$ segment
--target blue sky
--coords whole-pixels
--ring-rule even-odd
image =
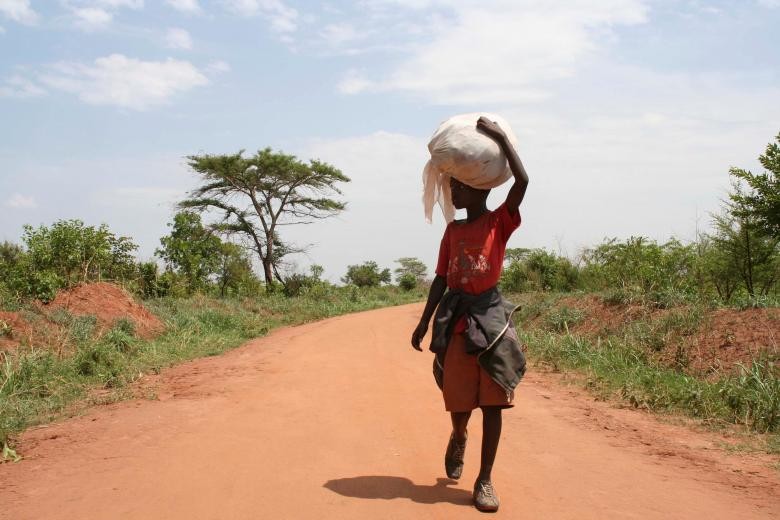
[[[481,0],[370,0],[320,3],[285,0],[0,0],[0,240],[19,240],[22,224],[49,224],[59,218],[79,218],[91,224],[107,223],[115,232],[135,237],[143,258],[152,257],[176,204],[195,183],[184,162],[185,155],[271,148],[333,163],[354,180],[343,189],[349,208],[336,219],[289,230],[288,240],[311,245],[310,253],[295,258],[291,270],[319,262],[334,281],[344,273],[346,265],[372,259],[387,267],[400,256],[418,256],[432,267],[444,223],[440,217],[428,226],[422,215],[420,176],[427,157],[426,142],[442,119],[463,112],[492,111],[510,120],[531,180],[520,228],[509,242],[511,247],[546,247],[572,255],[608,236],[692,237],[696,228],[705,229],[729,186],[728,169],[732,165],[760,169],[755,158],[780,130],[780,0],[728,2],[625,0]],[[492,206],[500,203],[505,188],[491,195]]]

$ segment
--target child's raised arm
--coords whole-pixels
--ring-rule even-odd
[[[527,174],[517,153],[504,132],[497,123],[483,116],[477,120],[477,129],[483,132],[494,140],[500,146],[506,157],[515,180],[507,195],[506,202],[506,206],[510,214],[515,214],[518,210],[519,206],[523,199],[528,185],[529,180]]]

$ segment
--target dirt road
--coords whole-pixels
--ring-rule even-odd
[[[180,365],[143,385],[158,397],[94,408],[85,415],[26,432],[19,446],[26,458],[21,463],[0,465],[0,519],[376,519],[475,518],[480,514],[470,506],[471,489],[478,467],[481,420],[477,411],[472,421],[463,480],[456,482],[443,478],[443,453],[449,433],[449,423],[430,372],[431,354],[412,351],[407,338],[420,315],[420,304],[347,316],[280,331],[223,355]],[[494,478],[502,503],[497,516],[516,519],[746,519],[777,518],[780,511],[780,474],[757,457],[723,453],[709,436],[662,423],[642,412],[613,408],[555,380],[553,376],[531,372],[519,389],[516,408],[507,413]]]

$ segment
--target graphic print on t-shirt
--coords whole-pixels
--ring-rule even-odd
[[[491,265],[488,259],[484,253],[484,243],[474,242],[469,242],[462,239],[459,240],[455,249],[457,256],[449,263],[450,270],[448,274],[457,276],[460,284],[466,284],[488,276],[491,270]]]
[[[446,228],[440,246],[436,270],[437,275],[446,277],[448,288],[462,290],[470,294],[478,294],[494,286],[498,283],[502,268],[506,243],[509,237],[521,222],[519,212],[511,216],[504,203],[494,211],[484,214],[473,222],[452,222]]]

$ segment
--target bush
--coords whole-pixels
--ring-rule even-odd
[[[306,289],[314,285],[318,281],[304,274],[295,273],[286,278],[282,290],[285,296],[290,297],[297,297]]]
[[[47,273],[49,280],[56,280],[64,286],[71,286],[81,282],[100,280],[104,278],[123,280],[131,278],[135,271],[135,266],[132,252],[138,248],[128,237],[115,236],[104,223],[100,227],[86,226],[79,220],[59,220],[50,227],[41,226],[36,229],[29,225],[24,227],[23,241],[27,251],[26,255],[33,274]]]
[[[144,298],[155,298],[167,296],[170,292],[171,288],[171,278],[161,275],[159,265],[155,262],[152,261],[148,262],[141,262],[137,264],[137,274],[135,292]]]
[[[382,283],[390,283],[391,279],[391,275],[390,270],[386,268],[381,270],[376,262],[372,261],[368,261],[358,265],[352,265],[348,266],[347,272],[342,279],[342,282],[349,285],[354,285],[358,287],[374,287],[378,286]]]
[[[403,273],[398,279],[399,286],[402,290],[406,291],[410,291],[416,288],[418,282],[417,278],[414,274],[410,273]]]
[[[560,256],[542,249],[510,249],[507,254],[508,264],[503,270],[500,282],[500,289],[511,292],[522,292],[539,290],[546,291],[568,292],[578,288],[579,270],[568,258]]]
[[[625,288],[647,294],[653,291],[670,290],[680,293],[695,291],[696,285],[695,271],[696,261],[696,253],[693,245],[684,245],[674,239],[661,245],[644,237],[632,237],[623,242],[619,242],[615,239],[608,240],[596,247],[585,251],[582,256],[584,263],[582,274],[585,288],[593,290],[606,290],[618,287]]]

